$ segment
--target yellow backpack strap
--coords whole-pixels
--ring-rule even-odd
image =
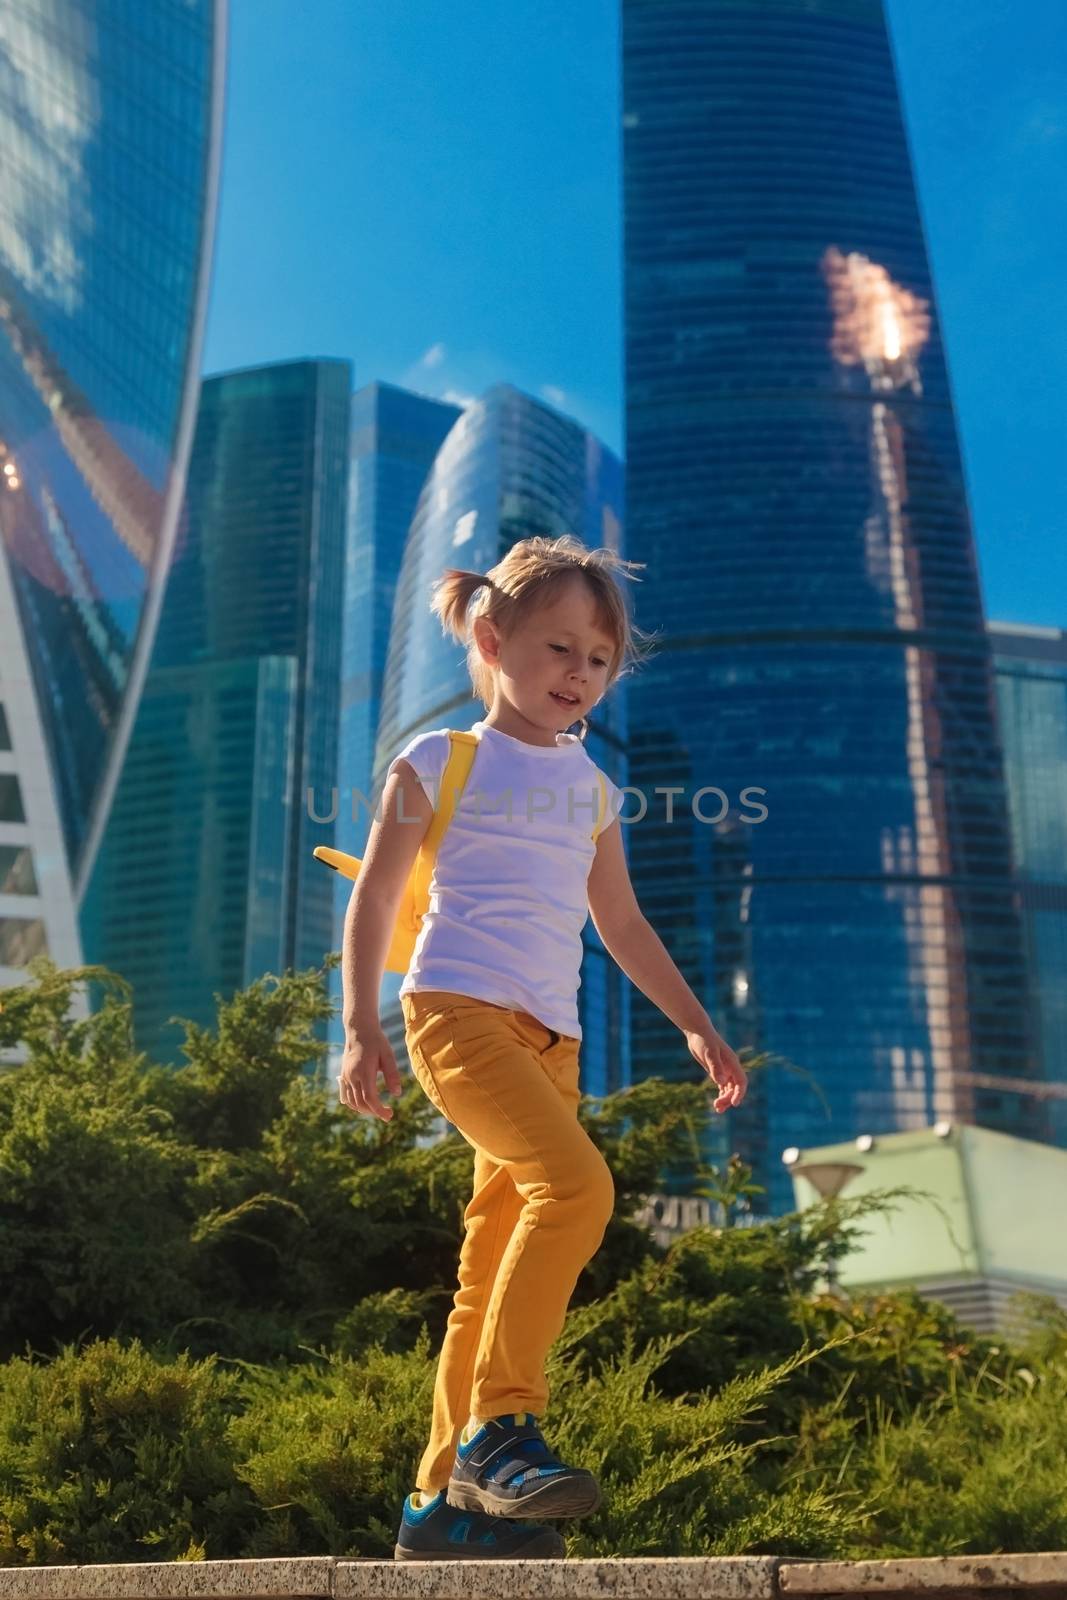
[[[478,744],[478,735],[466,730],[449,730],[450,753],[443,773],[433,817],[423,840],[413,868],[413,890],[416,914],[424,916],[429,906],[429,888],[437,849],[466,785]]]
[[[598,769],[597,773],[599,781],[600,797],[596,826],[594,828],[592,836],[594,843],[600,834],[607,822],[608,798],[607,785],[604,775]]]

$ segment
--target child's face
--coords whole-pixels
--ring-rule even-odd
[[[611,638],[597,624],[593,597],[579,578],[562,591],[556,600],[527,617],[509,639],[502,639],[485,619],[476,631],[484,658],[499,667],[497,691],[534,726],[559,732],[589,713],[605,691],[615,648]],[[554,692],[575,696],[574,705],[554,697]]]

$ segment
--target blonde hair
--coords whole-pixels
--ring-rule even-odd
[[[553,539],[539,536],[523,539],[514,544],[500,562],[484,574],[449,567],[432,585],[431,611],[441,619],[442,631],[466,645],[468,670],[474,695],[490,711],[494,700],[493,669],[481,659],[472,625],[478,617],[488,618],[505,638],[539,609],[551,603],[577,575],[586,585],[595,605],[596,623],[614,643],[605,691],[645,656],[654,636],[643,632],[628,616],[624,594],[612,575],[616,572],[632,580],[630,571],[646,564],[628,561],[606,548],[591,549],[570,533]],[[589,726],[583,716],[580,737],[584,741]]]

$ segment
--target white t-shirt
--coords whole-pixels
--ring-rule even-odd
[[[438,848],[430,884],[429,903],[399,994],[428,990],[450,991],[527,1012],[558,1033],[581,1039],[577,1003],[582,955],[581,932],[589,916],[587,881],[596,851],[593,833],[602,796],[597,767],[576,735],[558,733],[556,747],[531,745],[478,721],[471,729],[479,738],[466,786]],[[406,759],[417,773],[431,804],[435,804],[451,747],[447,728],[418,735],[393,760]],[[604,773],[607,802],[601,827],[609,826],[619,812],[622,792]]]

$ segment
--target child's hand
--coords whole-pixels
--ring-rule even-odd
[[[735,1053],[720,1035],[714,1029],[709,1033],[687,1032],[685,1036],[690,1052],[707,1072],[720,1091],[714,1103],[714,1109],[720,1113],[741,1103],[747,1090],[747,1076]]]
[[[340,1102],[358,1113],[369,1113],[383,1120],[392,1120],[392,1108],[383,1106],[378,1094],[377,1083],[379,1071],[386,1079],[385,1095],[399,1095],[402,1091],[402,1083],[393,1052],[384,1033],[379,1026],[369,1026],[347,1032],[338,1086]]]

